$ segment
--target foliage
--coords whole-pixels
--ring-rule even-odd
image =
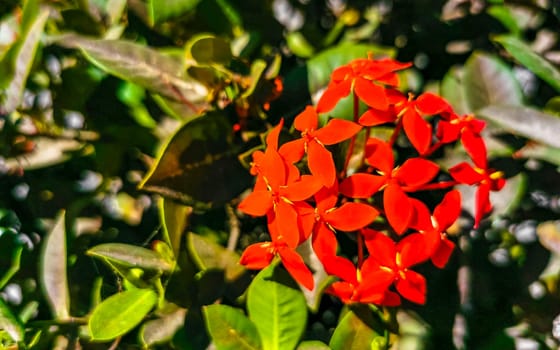
[[[0,5],[0,349],[88,348],[265,349],[512,349],[528,346],[555,349],[560,345],[558,192],[559,141],[558,5],[552,1],[379,1],[101,0],[79,1],[13,0]]]

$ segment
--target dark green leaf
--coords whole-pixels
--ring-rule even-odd
[[[217,350],[257,350],[262,349],[259,335],[255,326],[243,313],[241,310],[225,305],[216,304],[203,307],[204,317],[208,331],[213,341],[216,346]]]
[[[22,323],[12,312],[2,299],[0,299],[0,330],[6,331],[15,342],[19,342],[23,340],[25,331]]]
[[[523,105],[523,94],[520,86],[509,67],[497,57],[476,51],[468,60],[464,68],[462,83],[465,93],[465,99],[471,112],[494,104],[518,106]]]
[[[382,349],[385,347],[374,347],[374,345],[384,341],[379,332],[375,330],[375,322],[371,310],[365,307],[361,307],[354,310],[349,310],[338,324],[330,341],[329,346],[334,350],[351,350],[374,349]]]
[[[308,87],[311,94],[312,94],[325,87],[330,79],[332,71],[342,65],[346,64],[354,59],[361,58],[367,58],[369,53],[375,56],[395,57],[396,52],[393,48],[389,48],[368,44],[356,44],[344,43],[334,47],[323,51],[307,61],[308,75]]]
[[[512,10],[509,6],[505,5],[495,5],[491,6],[487,9],[487,13],[501,22],[503,26],[507,28],[513,35],[518,36],[521,34],[522,30],[517,19],[514,14]]]
[[[98,245],[86,251],[88,255],[108,260],[109,262],[118,264],[123,267],[135,268],[139,268],[144,270],[157,271],[168,273],[173,270],[173,265],[157,253],[148,249],[133,245],[118,243],[107,243],[105,244]]]
[[[510,35],[501,35],[491,38],[495,41],[503,46],[514,58],[540,78],[545,81],[558,91],[560,91],[560,71],[540,55],[535,52],[525,43],[517,37]]]
[[[45,238],[40,256],[41,265],[40,266],[40,280],[50,307],[53,314],[56,319],[64,320],[69,318],[69,307],[70,303],[67,276],[67,260],[65,222],[65,213],[61,212],[57,217],[54,225],[51,231]]]
[[[295,349],[305,329],[307,318],[307,310],[304,296],[287,273],[273,264],[259,273],[255,278],[248,289],[247,306],[250,320],[255,324],[260,335],[264,350],[286,350]]]
[[[141,322],[144,317],[149,313],[156,303],[158,298],[156,293],[152,290],[148,289],[132,289],[114,295],[106,299],[94,309],[89,320],[88,325],[91,339],[95,341],[109,341],[128,332]]]
[[[175,134],[164,148],[157,161],[141,184],[140,188],[182,201],[188,204],[197,204],[205,207],[224,203],[236,197],[250,185],[250,177],[248,172],[241,164],[237,156],[237,149],[232,140],[233,135],[231,126],[223,114],[216,112],[210,112],[205,115],[188,122]]]
[[[66,35],[57,39],[56,43],[62,46],[81,49],[85,55],[90,61],[101,69],[122,79],[129,81],[175,101],[186,103],[193,109],[193,114],[197,114],[207,107],[206,97],[208,93],[207,89],[201,84],[185,75],[185,63],[175,56],[165,55],[155,50],[130,41],[118,40],[96,40],[74,35]]]
[[[452,106],[455,112],[462,115],[474,112],[470,108],[466,100],[465,94],[465,90],[462,85],[462,78],[461,80],[462,70],[456,67],[452,67],[446,74],[441,81],[440,88],[440,92],[441,96],[449,102]]]
[[[0,114],[8,114],[14,111],[19,105],[31,67],[35,58],[36,53],[44,27],[48,18],[49,12],[47,9],[42,9],[38,15],[33,18],[31,23],[22,23],[22,32],[21,36],[18,40],[9,50],[0,63]],[[36,11],[30,6],[26,6],[25,10],[30,11]],[[24,13],[24,20],[31,16]],[[35,1],[29,1],[28,4],[35,3]]]
[[[553,147],[560,148],[560,138],[557,136],[560,135],[560,118],[549,114],[544,113],[530,107],[491,105],[477,112],[477,115],[487,120],[497,124],[502,128],[512,133]]]
[[[202,0],[148,0],[147,4],[150,21],[152,25],[153,25],[184,14],[194,9],[198,4]]]
[[[170,199],[162,198],[159,203],[160,213],[160,219],[165,237],[171,247],[176,258],[179,256],[179,251],[184,231],[188,224],[188,220],[193,211],[192,207],[186,206],[178,203]]]
[[[183,327],[186,313],[186,309],[180,308],[172,312],[164,315],[159,318],[145,322],[140,331],[140,339],[145,347],[153,347],[154,345],[166,343],[170,341],[178,330]]]
[[[190,255],[199,269],[203,271],[207,269],[217,269],[224,270],[224,276],[228,281],[232,281],[238,278],[245,272],[245,268],[241,265],[239,263],[240,256],[235,252],[227,249],[205,237],[191,233],[190,232],[187,237],[187,243]]]
[[[225,65],[229,64],[233,57],[232,54],[229,42],[219,37],[209,36],[201,36],[203,37],[198,37],[192,40],[190,44],[190,52],[194,60],[195,60],[200,64],[221,64]]]

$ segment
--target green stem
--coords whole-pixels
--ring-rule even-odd
[[[356,141],[357,135],[354,135],[350,140],[350,142],[346,156],[344,164],[343,170],[340,175],[341,179],[345,177],[347,173],[347,169],[354,150],[355,145]],[[353,121],[357,123],[359,118],[359,100],[358,96],[354,93],[353,94]]]

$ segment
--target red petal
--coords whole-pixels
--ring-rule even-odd
[[[492,208],[489,197],[490,191],[489,186],[483,184],[478,187],[475,196],[475,219],[474,228],[478,228],[480,222],[485,215],[491,212]]]
[[[278,145],[279,135],[283,126],[283,118],[282,118],[277,126],[271,129],[266,138],[266,143],[267,147],[273,148],[274,150],[278,150]]]
[[[302,201],[307,199],[311,197],[321,189],[322,184],[318,178],[314,176],[308,175],[302,175],[299,181],[291,183],[287,186],[281,189],[281,194],[285,197],[291,201]]]
[[[417,187],[426,184],[436,176],[439,171],[439,166],[435,163],[422,158],[411,158],[406,160],[398,170],[396,176],[400,183],[404,184],[408,187]]]
[[[431,93],[424,93],[416,98],[416,106],[419,111],[424,114],[429,115],[435,115],[439,114],[443,112],[451,112],[452,110],[451,106],[441,97]]]
[[[282,247],[277,250],[280,256],[283,264],[286,269],[295,280],[309,290],[313,290],[314,286],[314,282],[312,273],[307,267],[304,262],[301,256],[291,249],[286,247]]]
[[[303,157],[305,153],[305,140],[300,138],[286,143],[282,145],[278,151],[282,157],[287,161],[285,162],[292,164],[300,161]]]
[[[368,225],[375,220],[379,213],[376,209],[369,205],[362,203],[357,203],[349,202],[344,204],[340,207],[327,213],[323,217],[323,219],[336,229],[343,231],[355,231]]]
[[[379,265],[387,267],[393,270],[396,270],[396,265],[395,261],[396,253],[396,247],[395,243],[392,239],[380,232],[375,231],[370,229],[366,229],[362,231],[365,239],[366,246],[371,258],[372,258],[379,263]]]
[[[271,192],[267,191],[254,191],[247,196],[238,206],[239,210],[247,214],[255,216],[262,216],[267,214],[271,209],[273,204],[272,200],[272,196]]]
[[[383,300],[379,305],[387,306],[391,307],[398,306],[401,304],[401,299],[399,295],[398,294],[388,290],[386,292]]]
[[[353,80],[345,80],[338,83],[329,84],[329,85],[321,97],[317,105],[316,109],[317,113],[325,113],[331,111],[335,107],[339,100],[349,95],[352,85]]]
[[[440,231],[444,231],[452,225],[456,221],[460,214],[461,210],[461,193],[457,190],[452,190],[445,195],[440,204],[435,207],[434,212],[434,217],[438,224],[438,228]]]
[[[368,303],[379,304],[384,298],[387,290],[394,280],[394,274],[390,271],[379,269],[372,271],[370,269],[366,270],[367,259],[362,270],[362,281],[355,292],[359,295],[359,301],[362,303]]]
[[[454,243],[447,239],[443,239],[433,254],[431,260],[434,265],[439,268],[444,268],[447,263],[454,249]]]
[[[405,272],[406,278],[399,280],[396,284],[396,288],[399,293],[405,298],[415,303],[420,304],[425,304],[426,300],[426,293],[427,289],[426,284],[426,279],[421,275],[411,270]]]
[[[374,126],[389,123],[395,122],[396,116],[393,110],[389,109],[385,111],[377,110],[378,109],[369,108],[359,119],[359,123],[364,126]]]
[[[463,162],[456,165],[449,169],[450,174],[454,180],[460,183],[469,185],[473,185],[482,181],[484,177],[480,174],[475,171],[471,165],[466,162]]]
[[[484,169],[488,168],[487,167],[487,154],[486,145],[481,135],[473,132],[469,129],[465,129],[461,136],[461,141],[466,151],[469,155],[477,167]]]
[[[456,141],[460,137],[461,127],[458,125],[443,120],[439,120],[437,128],[437,138],[443,143],[450,143]]]
[[[345,120],[339,119],[331,119],[324,127],[316,131],[314,135],[322,144],[327,145],[332,145],[343,141],[352,137],[361,130],[361,126],[353,122]]]
[[[367,160],[370,165],[375,168],[380,170],[385,174],[389,174],[392,172],[394,165],[394,159],[393,152],[390,145],[383,141],[379,139],[374,138],[370,138],[367,142],[365,151]]]
[[[403,127],[406,134],[412,144],[419,153],[422,154],[426,153],[430,146],[432,137],[432,128],[430,124],[425,120],[412,108],[408,108],[405,113],[403,117]]]
[[[349,260],[338,256],[332,256],[327,258],[324,264],[325,271],[330,275],[339,277],[341,279],[356,285],[358,284],[357,277],[356,268],[353,263]]]
[[[316,221],[315,218],[315,210],[312,206],[305,202],[298,202],[293,204],[297,214],[297,220],[298,228],[300,235],[299,242],[302,242],[309,238],[313,230]]]
[[[352,284],[345,282],[335,282],[331,284],[325,292],[329,294],[333,295],[339,298],[342,302],[347,304],[352,302],[351,298],[354,292],[354,287]]]
[[[317,177],[324,186],[330,187],[334,184],[336,177],[336,170],[332,155],[326,148],[315,141],[308,143],[308,167],[312,174]]]
[[[329,229],[324,222],[319,222],[315,225],[314,232],[312,239],[312,245],[313,249],[320,261],[324,264],[327,259],[336,256],[336,252],[338,245],[334,232]]]
[[[318,123],[318,115],[313,106],[307,106],[304,111],[297,116],[294,121],[294,127],[298,130],[302,132],[310,130],[314,130],[317,129]]]
[[[409,225],[410,228],[421,231],[433,230],[433,225],[431,217],[431,213],[426,205],[418,199],[410,198],[410,200],[413,206],[413,213]]]
[[[357,173],[345,179],[340,183],[339,188],[339,192],[348,197],[353,198],[369,198],[379,190],[386,182],[386,177],[382,176],[373,175],[364,173]]]
[[[331,187],[332,188],[323,187],[316,193],[314,197],[316,202],[316,207],[319,213],[323,213],[328,210],[334,207],[338,200],[338,189],[336,185],[336,180],[335,182],[335,186]]]
[[[244,266],[249,269],[262,269],[268,266],[274,257],[274,251],[273,246],[271,242],[265,242],[263,243],[256,243],[251,245],[246,248],[242,255],[240,259],[240,264]]]
[[[299,227],[297,217],[297,213],[293,206],[282,200],[280,200],[276,205],[274,214],[269,222],[269,226],[273,226],[273,229],[269,229],[273,243],[284,242],[288,247],[295,248],[300,242],[300,238]]]
[[[277,190],[279,186],[285,185],[286,181],[286,165],[284,162],[284,160],[277,151],[270,148],[267,148],[264,156],[262,160],[262,175],[267,178],[268,183],[273,190],[273,192]]]
[[[407,236],[398,243],[396,248],[400,255],[400,267],[405,269],[418,264],[427,260],[431,256],[432,251],[428,251],[425,241],[424,235],[416,233]]]
[[[380,110],[388,110],[389,104],[386,95],[385,90],[382,86],[360,77],[355,79],[354,88],[354,92],[364,103],[373,108]]]
[[[394,184],[390,184],[385,188],[383,197],[385,214],[390,224],[398,235],[402,234],[408,227],[412,216],[413,208],[409,198],[399,186]]]

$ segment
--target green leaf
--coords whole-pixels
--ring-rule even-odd
[[[374,346],[385,340],[376,329],[376,327],[372,312],[366,307],[362,306],[349,310],[338,324],[330,341],[329,346],[334,350],[349,350],[378,349]],[[379,347],[380,350],[386,347]]]
[[[462,69],[457,67],[452,67],[445,75],[443,79],[441,80],[440,89],[441,96],[449,102],[452,106],[455,112],[460,115],[468,114],[473,112],[468,104],[466,100],[465,94],[465,90],[462,84]]]
[[[187,46],[193,59],[197,61],[200,64],[220,64],[225,65],[229,64],[233,57],[230,46],[230,43],[224,39],[219,37],[203,35],[191,40],[191,41]]]
[[[153,25],[184,14],[194,9],[198,4],[202,0],[148,0],[147,6],[149,15],[150,23]]]
[[[162,272],[167,273],[172,272],[174,267],[173,264],[159,254],[151,250],[141,247],[133,245],[120,243],[107,243],[105,244],[97,245],[87,251],[88,255],[108,260],[109,262],[118,264],[123,267],[132,268],[139,268],[145,270]]]
[[[320,341],[313,341],[309,340],[311,341],[305,341],[299,344],[297,348],[297,350],[330,350],[331,348],[327,345]]]
[[[305,329],[307,318],[307,311],[305,298],[286,271],[278,268],[273,264],[259,273],[255,278],[248,289],[247,302],[247,308],[251,321],[255,324],[260,335],[264,350],[286,350],[295,349]]]
[[[22,322],[14,315],[10,309],[0,297],[0,330],[6,331],[14,342],[19,342],[23,340],[25,331]]]
[[[156,303],[158,298],[156,293],[150,289],[132,289],[114,295],[106,299],[94,309],[89,320],[88,327],[92,341],[109,341],[128,332],[140,323],[143,319],[152,309]]]
[[[396,53],[395,49],[368,44],[356,44],[344,43],[334,47],[323,51],[318,54],[307,61],[308,75],[308,87],[311,94],[312,94],[325,87],[329,81],[332,71],[342,65],[346,64],[354,59],[361,58],[367,58],[369,54],[373,54],[375,58],[380,56],[389,57],[394,57]]]
[[[14,111],[19,105],[25,86],[26,81],[32,66],[44,27],[48,18],[49,12],[47,9],[43,9],[35,16],[31,20],[29,11],[35,11],[30,4],[36,1],[28,1],[29,6],[25,6],[22,23],[22,30],[21,35],[17,42],[13,45],[5,55],[0,63],[0,114],[8,114]],[[25,22],[33,21],[29,23]]]
[[[237,147],[233,144],[233,135],[231,126],[224,115],[218,112],[210,112],[202,116],[190,121],[180,128],[163,149],[154,165],[139,187],[145,190],[163,195],[190,204],[205,207],[222,204],[236,197],[250,185],[250,179],[249,172],[239,163]]]
[[[209,91],[203,85],[185,75],[185,62],[174,56],[166,55],[155,50],[130,41],[120,40],[96,40],[74,35],[65,35],[55,40],[57,44],[65,47],[81,49],[88,60],[101,69],[122,79],[139,85],[151,91],[178,102],[187,103],[196,115],[207,106],[206,98]]]
[[[33,139],[35,147],[34,150],[23,157],[15,157],[6,159],[6,165],[9,167],[20,167],[25,170],[31,170],[44,168],[65,162],[71,158],[71,152],[78,151],[84,144],[72,139],[45,137],[37,137]]]
[[[540,55],[532,50],[527,44],[515,36],[509,35],[500,35],[492,37],[492,40],[502,45],[508,53],[523,65],[525,66],[536,75],[558,91],[560,91],[560,71],[544,58]]]
[[[164,234],[166,240],[171,247],[176,259],[179,255],[179,251],[184,231],[188,225],[188,220],[193,211],[192,207],[186,206],[167,198],[163,198],[158,202],[160,216],[160,220]]]
[[[465,64],[462,82],[463,87],[465,91],[465,99],[471,112],[494,104],[520,106],[523,104],[523,95],[519,83],[514,76],[510,68],[502,60],[495,56],[479,52],[474,52]]]
[[[286,34],[286,43],[288,47],[295,55],[300,57],[307,58],[313,56],[315,50],[313,46],[308,42],[304,35],[300,32],[291,32]]]
[[[253,323],[245,316],[241,310],[230,306],[216,304],[203,307],[204,316],[207,329],[215,345],[217,350],[257,350],[262,349],[261,343],[257,329]]]
[[[43,246],[40,255],[40,281],[46,296],[48,303],[55,318],[61,320],[69,319],[69,309],[70,301],[67,276],[67,260],[65,222],[65,213],[63,210],[56,218],[54,226],[44,239]]]
[[[560,135],[560,118],[537,110],[529,107],[492,105],[477,112],[478,116],[499,125],[502,128],[516,135],[522,136],[549,146],[560,148],[560,138],[557,136]]]
[[[187,237],[187,244],[190,255],[199,269],[203,271],[209,269],[217,269],[224,270],[225,279],[229,281],[233,281],[240,277],[245,272],[245,268],[241,265],[239,263],[240,256],[235,252],[227,249],[205,237],[191,233],[190,232]]]
[[[178,308],[178,309],[170,313],[164,315],[157,319],[151,320],[144,323],[140,331],[140,339],[142,343],[146,348],[155,346],[155,345],[167,343],[171,340],[176,332],[184,326],[185,317],[186,313],[186,309],[182,308]]]
[[[510,7],[502,4],[503,5],[497,5],[491,6],[486,10],[488,14],[500,21],[504,27],[508,29],[513,35],[518,36],[522,33],[522,29],[519,24],[518,21]]]

